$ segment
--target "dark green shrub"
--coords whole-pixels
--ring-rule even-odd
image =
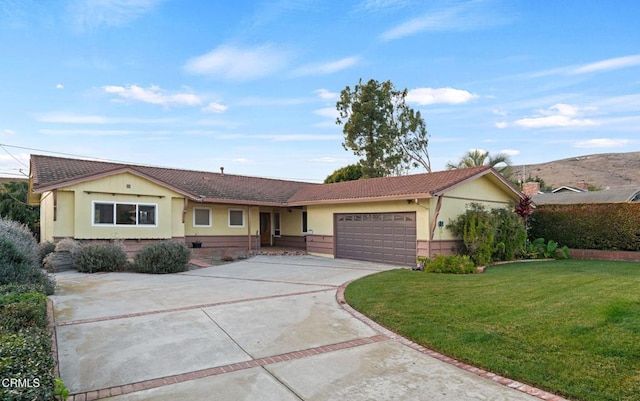
[[[436,255],[433,259],[422,257],[418,257],[418,261],[423,268],[425,272],[440,273],[465,274],[475,273],[478,271],[469,256],[463,255],[454,255],[450,256],[440,255]]]
[[[495,245],[494,252],[492,256],[492,260],[501,261],[513,260],[518,256],[522,254],[527,236],[523,220],[515,213],[503,208],[491,209],[491,214],[494,219],[495,225]]]
[[[9,380],[9,385],[1,387],[2,400],[28,401],[35,400],[52,400],[54,392],[53,360],[51,350],[51,340],[46,330],[32,327],[16,333],[8,333],[0,334],[0,378]],[[21,385],[11,385],[11,379],[22,380]]]
[[[94,273],[94,272],[115,271],[122,270],[125,266],[127,262],[127,255],[121,243],[91,243],[82,245],[75,253],[75,266],[79,272]]]
[[[155,273],[160,274],[182,272],[188,270],[188,264],[190,257],[190,250],[183,244],[171,241],[165,241],[148,245],[143,248],[135,255],[133,267],[135,271],[142,273]]]
[[[37,292],[26,292],[12,291],[0,295],[0,327],[1,331],[7,331],[16,332],[25,327],[36,327],[45,328],[47,323],[47,315],[46,310],[47,304],[47,300],[44,294]]]
[[[530,217],[529,223],[530,227],[529,238],[552,238],[561,244],[576,249],[618,250],[633,251],[640,251],[640,203],[627,203],[589,204],[555,205],[539,205]]]
[[[526,240],[526,232],[523,220],[513,211],[503,208],[495,208],[488,211],[483,205],[476,203],[471,203],[465,212],[453,220],[449,220],[448,228],[454,235],[462,240],[462,247],[460,253],[469,256],[477,266],[484,266],[493,261],[512,260],[523,253]]]

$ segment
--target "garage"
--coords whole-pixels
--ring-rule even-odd
[[[416,212],[399,212],[397,213],[355,213],[335,214],[335,235],[336,257],[412,266],[416,264]]]

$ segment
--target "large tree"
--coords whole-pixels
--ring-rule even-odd
[[[362,157],[359,162],[364,178],[377,177],[398,174],[412,167],[421,167],[430,172],[430,161],[427,148],[429,138],[424,121],[419,111],[415,111],[406,104],[407,89],[397,90],[390,81],[380,82],[372,79],[365,83],[360,79],[358,84],[352,89],[348,86],[341,91],[340,98],[336,105],[339,115],[335,123],[343,126],[345,139],[342,145],[347,150],[351,149],[355,155]]]
[[[0,216],[12,220],[19,222],[27,226],[36,234],[38,234],[39,228],[39,207],[28,205],[27,201],[28,197],[28,183],[24,181],[11,181],[9,182],[0,182]]]
[[[351,164],[336,170],[324,180],[324,183],[335,183],[339,182],[357,180],[362,178],[362,170],[360,166],[356,164]]]
[[[475,167],[486,165],[489,165],[493,167],[504,176],[508,178],[511,173],[510,167],[512,163],[510,156],[504,153],[498,153],[492,156],[488,151],[484,151],[475,149],[474,150],[470,150],[456,163],[449,161],[445,167],[450,170],[453,169]]]

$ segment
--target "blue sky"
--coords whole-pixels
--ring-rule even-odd
[[[594,153],[640,151],[640,8],[637,1],[550,0],[474,1],[370,0],[340,1],[284,0],[274,1],[136,0],[0,0],[0,145],[0,175],[13,176],[28,171],[28,153],[72,155],[171,167],[215,171],[224,165],[226,173],[316,181],[320,181],[336,169],[358,160],[342,147],[343,129],[335,124],[337,95],[348,85],[352,87],[361,79],[391,80],[398,89],[407,88],[409,104],[423,114],[431,138],[429,147],[433,170],[440,170],[472,148],[511,154],[514,164],[529,164]]]

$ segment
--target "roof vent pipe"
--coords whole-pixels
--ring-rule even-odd
[[[220,167],[220,171],[223,176],[224,174],[224,167]]]

